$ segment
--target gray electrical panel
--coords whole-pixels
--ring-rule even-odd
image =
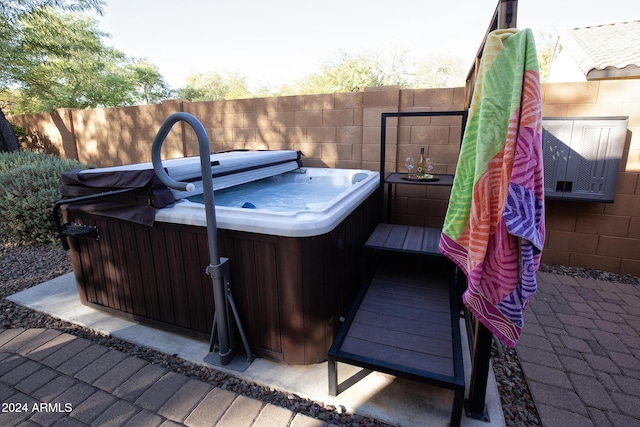
[[[603,202],[613,202],[615,194],[617,180],[627,132],[628,117],[544,117],[542,121],[543,131],[542,141],[543,147],[544,179],[545,198],[550,199],[558,199]]]

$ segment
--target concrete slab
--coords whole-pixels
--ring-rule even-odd
[[[204,360],[208,353],[208,343],[145,326],[84,306],[80,302],[73,274],[70,273],[13,295],[8,298],[16,303],[50,315],[115,337],[169,354],[174,354],[195,364],[207,365],[245,380],[337,407],[347,411],[403,427],[448,425],[454,393],[447,390],[375,372],[362,374],[362,379],[343,391],[336,397],[328,395],[327,362],[309,366],[291,366],[257,358],[243,373],[207,364]],[[492,370],[490,370],[486,401],[491,422],[487,423],[462,416],[462,426],[469,427],[505,426],[498,392]],[[339,363],[339,383],[360,372],[359,368]],[[468,388],[471,364],[465,336],[463,335],[463,352],[465,356],[465,372]],[[460,327],[464,334],[466,328]]]

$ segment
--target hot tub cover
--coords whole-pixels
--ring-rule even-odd
[[[62,173],[60,190],[62,197],[70,199],[70,210],[98,213],[107,216],[150,226],[154,223],[156,210],[172,205],[179,196],[176,191],[168,188],[161,182],[155,173],[151,162],[85,170],[70,170]],[[295,169],[301,166],[301,152],[290,150],[276,151],[235,151],[211,154],[211,169],[215,190],[247,182],[264,178]],[[168,174],[177,181],[192,182],[202,191],[198,183],[202,181],[200,160],[198,156],[168,160],[163,163]],[[91,195],[95,197],[76,202],[71,199]],[[125,189],[131,191],[113,192]]]

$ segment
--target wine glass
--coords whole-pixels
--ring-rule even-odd
[[[426,158],[425,161],[426,174],[431,175],[434,167],[434,164],[431,158]]]
[[[405,167],[407,168],[408,172],[407,176],[410,177],[411,175],[411,170],[414,168],[415,164],[413,157],[407,157],[405,160]]]

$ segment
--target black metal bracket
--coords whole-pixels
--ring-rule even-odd
[[[69,250],[69,245],[66,237],[77,237],[90,238],[95,240],[99,240],[99,233],[96,227],[86,226],[81,226],[77,224],[62,224],[61,219],[60,210],[62,205],[99,200],[99,199],[119,194],[135,191],[135,188],[126,188],[78,197],[58,200],[54,205],[52,209],[52,220],[57,233],[55,237],[61,240],[61,244],[65,250]],[[93,230],[89,230],[86,228],[93,228]]]
[[[506,11],[505,22],[510,28],[512,20],[513,22],[514,8],[513,0],[501,0],[502,3],[505,3],[506,7]]]
[[[208,266],[205,272],[208,275],[213,275],[213,269],[219,269],[224,283],[226,301],[223,306],[226,312],[224,315],[231,320],[231,313],[236,323],[226,322],[226,332],[229,339],[229,352],[226,354],[220,354],[220,350],[216,340],[219,335],[218,324],[218,313],[214,310],[213,322],[210,340],[209,355],[205,357],[205,361],[214,365],[221,366],[225,366],[232,370],[241,371],[245,371],[254,359],[245,333],[240,320],[239,313],[232,295],[231,288],[229,259],[225,257],[220,257],[220,264]],[[236,330],[239,332],[243,345],[246,357],[242,361],[239,357],[235,357],[239,355],[236,345]]]
[[[100,234],[98,228],[95,226],[80,224],[71,224],[67,223],[62,225],[62,230],[56,234],[56,238],[60,239],[64,237],[69,237],[91,239],[96,241],[100,240]]]
[[[476,320],[469,311],[467,321],[475,320],[475,331],[473,335],[471,354],[472,365],[471,378],[469,393],[469,397],[465,402],[465,414],[469,418],[490,422],[488,411],[485,402],[490,364],[493,335],[483,324]]]

